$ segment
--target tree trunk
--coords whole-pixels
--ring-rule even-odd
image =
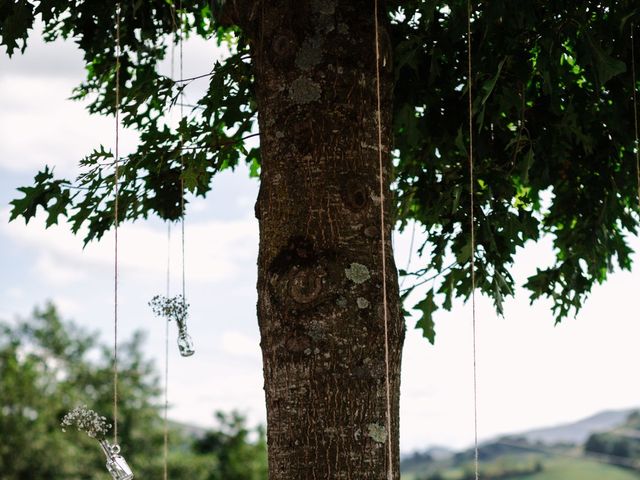
[[[261,186],[255,212],[260,224],[260,245],[258,265],[258,319],[261,333],[267,408],[269,469],[270,480],[335,479],[387,479],[388,444],[391,440],[393,479],[399,479],[399,395],[401,351],[404,332],[398,297],[397,277],[391,250],[392,204],[389,192],[390,171],[391,65],[386,24],[381,15],[381,76],[385,227],[387,277],[391,436],[386,426],[385,329],[383,313],[381,231],[377,123],[375,38],[373,1],[315,0],[259,2],[254,13],[251,34],[256,80],[262,159]]]

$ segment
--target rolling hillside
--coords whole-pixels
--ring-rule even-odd
[[[640,470],[634,461],[622,457],[619,451],[616,456],[609,452],[615,448],[622,451],[618,444],[621,430],[628,438],[632,432],[640,432],[633,421],[640,420],[640,414],[631,415],[633,410],[603,412],[576,422],[528,431],[482,443],[479,450],[480,476],[483,480],[640,480]],[[401,467],[403,480],[471,480],[475,478],[473,471],[474,451],[470,450],[443,455],[441,450],[433,451],[427,450],[403,457]],[[585,443],[603,450],[593,449],[585,454]],[[630,451],[635,451],[633,445],[640,439],[627,440],[633,444]],[[611,437],[618,440],[612,442]]]
[[[525,438],[532,443],[540,442],[545,444],[566,443],[581,444],[585,442],[592,433],[600,432],[610,430],[624,423],[633,410],[620,410],[604,411],[578,421],[555,426],[537,429],[515,434],[514,436]]]

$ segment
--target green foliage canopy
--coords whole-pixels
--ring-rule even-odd
[[[594,284],[603,282],[612,268],[630,269],[632,258],[627,236],[637,233],[638,221],[633,125],[631,62],[631,27],[640,24],[640,8],[634,0],[569,2],[495,0],[474,5],[472,23],[472,75],[476,208],[478,288],[492,299],[499,313],[505,297],[513,294],[515,284],[510,271],[517,248],[548,234],[553,239],[555,262],[539,268],[524,284],[532,298],[549,297],[558,321],[579,309]],[[181,217],[180,186],[196,195],[206,195],[215,173],[247,161],[254,176],[259,172],[259,149],[247,147],[246,139],[256,133],[256,110],[249,38],[236,26],[223,22],[218,2],[192,1],[176,12],[173,0],[153,0],[122,3],[121,93],[124,125],[140,132],[138,149],[122,161],[120,205],[125,219],[134,220],[154,213],[169,221]],[[397,219],[401,228],[414,221],[427,233],[419,252],[429,259],[426,268],[403,273],[416,281],[405,293],[435,277],[417,308],[423,313],[418,325],[433,342],[433,314],[440,308],[450,309],[454,298],[470,296],[469,176],[467,167],[466,88],[466,1],[390,0],[386,4],[395,76],[393,126],[396,172]],[[115,2],[40,0],[0,0],[0,37],[9,54],[26,47],[28,32],[38,14],[43,21],[46,39],[66,38],[74,40],[85,55],[87,78],[75,91],[74,98],[87,101],[90,113],[114,114]],[[99,238],[113,224],[113,154],[101,146],[81,161],[82,173],[75,181],[57,178],[45,167],[30,186],[20,188],[24,196],[13,202],[12,219],[22,215],[28,222],[40,206],[48,211],[48,226],[57,222],[61,214],[67,216],[75,233],[85,224],[87,241]],[[230,53],[199,79],[176,81],[157,73],[157,64],[165,58],[169,43],[194,34],[226,46]],[[179,93],[189,81],[209,81],[208,89],[174,129],[167,124],[165,114],[177,101]]]

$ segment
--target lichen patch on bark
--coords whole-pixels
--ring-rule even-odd
[[[302,105],[303,104],[307,104],[319,100],[321,96],[321,88],[319,84],[306,77],[299,77],[293,81],[289,89],[289,97],[293,103]]]
[[[375,423],[371,423],[367,425],[368,431],[368,436],[372,438],[375,442],[380,443],[385,443],[387,436],[386,429],[385,427]]]
[[[368,300],[362,297],[358,297],[356,300],[356,302],[358,306],[358,308],[363,309],[365,309],[369,307],[370,303]]]
[[[345,273],[347,278],[356,284],[361,284],[369,280],[371,277],[369,270],[366,266],[359,263],[353,262],[349,267],[345,269]]]
[[[310,70],[321,62],[322,58],[322,41],[316,37],[312,37],[312,38],[305,40],[296,55],[295,63],[298,68],[302,70]]]

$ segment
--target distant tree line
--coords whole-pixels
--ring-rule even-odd
[[[547,456],[536,451],[535,456],[529,455],[523,455],[523,449],[535,447],[523,437],[504,437],[493,442],[488,442],[481,445],[478,451],[478,458],[481,463],[480,470],[480,477],[484,480],[499,480],[523,477],[540,472],[545,468],[542,459]],[[428,452],[417,452],[402,461],[403,471],[420,470],[425,473],[418,474],[417,479],[422,480],[475,480],[473,465],[475,454],[474,450],[469,449],[453,454],[447,461],[438,461]],[[455,475],[450,472],[455,470]]]
[[[587,453],[614,457],[613,460],[618,459],[625,459],[629,461],[626,465],[640,471],[640,412],[636,411],[630,415],[624,425],[610,431],[606,432],[595,433],[590,436],[585,444],[585,452]]]
[[[512,479],[520,477],[527,477],[530,475],[544,471],[544,464],[540,461],[536,461],[528,465],[522,465],[511,467],[504,467],[500,469],[495,469],[491,471],[483,469],[479,469],[479,477],[485,480],[497,480]],[[461,475],[455,480],[476,480],[475,471],[468,466]],[[451,480],[451,476],[447,476],[439,471],[425,477],[424,480]]]
[[[62,319],[54,306],[50,304],[35,310],[30,318],[0,322],[0,477],[4,480],[62,479],[69,480],[108,479],[103,456],[96,441],[77,431],[62,432],[60,419],[77,404],[84,404],[108,417],[111,413],[112,395],[111,348],[98,342],[96,335]],[[262,480],[267,478],[265,433],[262,428],[251,429],[246,426],[245,418],[238,413],[217,413],[218,427],[195,437],[173,424],[170,432],[169,475],[172,480]],[[162,479],[163,465],[163,426],[159,378],[152,362],[144,357],[141,350],[144,336],[139,332],[121,345],[119,354],[120,382],[119,443],[137,478]]]

